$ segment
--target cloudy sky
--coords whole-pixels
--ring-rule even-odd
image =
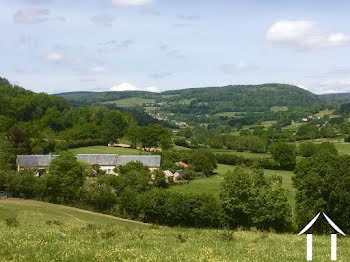
[[[54,93],[72,91],[140,90],[157,91],[186,88],[235,84],[255,84],[276,82],[294,84],[316,93],[350,92],[350,1],[346,0],[295,0],[291,1],[267,0],[92,0],[0,0],[0,75],[19,85],[37,92]]]

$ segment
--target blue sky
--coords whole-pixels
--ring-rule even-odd
[[[276,82],[294,84],[316,93],[350,92],[350,20],[348,16],[350,9],[350,2],[341,0],[334,1],[310,0],[279,1],[251,0],[240,1],[216,0],[80,0],[73,1],[62,0],[0,0],[0,27],[1,31],[0,52],[0,76],[8,78],[11,82],[37,92],[55,93],[72,91],[143,90],[153,91],[234,84],[255,84]]]

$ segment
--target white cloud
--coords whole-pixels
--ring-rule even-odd
[[[66,20],[65,18],[61,17],[56,17],[50,16],[50,10],[46,9],[36,8],[28,8],[24,9],[21,9],[16,12],[13,16],[13,18],[16,23],[21,23],[32,24],[41,23],[49,21],[58,21],[65,22]]]
[[[119,5],[133,5],[135,6],[140,5],[144,5],[152,3],[152,0],[111,0],[112,4]]]
[[[121,50],[122,48],[126,48],[133,44],[133,41],[129,40],[127,40],[120,42],[121,43],[115,41],[111,41],[100,44],[100,48],[98,50],[99,52],[108,53],[116,52]]]
[[[102,73],[106,71],[106,69],[104,67],[100,66],[94,66],[96,67],[91,67],[89,71],[93,73]]]
[[[159,91],[158,87],[154,86],[150,86],[145,88],[146,91],[155,92],[159,92]]]
[[[249,63],[243,62],[242,61],[236,64],[225,64],[219,67],[220,70],[225,73],[232,73],[238,71],[242,71],[255,70],[259,69],[259,67],[255,65],[247,64]]]
[[[59,53],[49,53],[48,55],[47,53],[46,59],[53,62],[57,62],[62,60],[63,58],[63,56]]]
[[[332,33],[322,29],[316,23],[312,21],[296,20],[286,20],[277,22],[271,26],[268,30],[266,34],[266,39],[274,43],[281,44],[299,46],[297,47],[316,49],[330,47],[335,46],[339,46],[347,44],[350,40],[350,36],[343,33]]]
[[[157,87],[153,86],[151,86],[143,88],[138,88],[135,86],[127,82],[125,82],[118,85],[116,85],[111,88],[110,87],[110,91],[144,91],[157,92],[159,91]]]
[[[125,82],[123,83],[122,83],[118,85],[114,86],[111,89],[110,87],[110,91],[135,91],[137,90],[136,86],[133,85],[129,83]]]
[[[98,14],[91,18],[91,22],[98,26],[111,26],[113,25],[114,17],[110,15],[106,14]]]

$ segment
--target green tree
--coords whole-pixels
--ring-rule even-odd
[[[265,230],[272,228],[279,231],[288,230],[290,226],[291,207],[289,206],[286,192],[281,185],[282,181],[280,177],[275,177],[267,179],[264,177],[263,170],[254,168],[250,169],[243,167],[237,167],[231,172],[227,173],[221,186],[221,190],[220,197],[223,203],[223,208],[225,215],[225,221],[231,228],[242,227],[247,228],[254,227]]]
[[[6,136],[2,135],[0,135],[0,164],[1,170],[9,170],[14,169],[15,165],[15,161],[16,157],[15,156],[15,152],[13,147],[11,143]]]
[[[154,187],[161,188],[168,188],[168,183],[166,181],[165,176],[162,170],[158,169],[152,173],[152,175],[153,183]]]
[[[307,143],[301,143],[299,147],[299,152],[301,156],[305,157],[309,157],[313,155],[317,152],[317,148],[316,144],[309,142],[305,142]]]
[[[31,154],[31,142],[28,134],[25,132],[20,128],[16,126],[14,126],[9,130],[8,134],[8,138],[9,140],[12,144],[16,155],[22,155]]]
[[[215,155],[212,151],[203,149],[198,149],[200,150],[195,150],[191,151],[191,153],[189,165],[190,168],[197,172],[203,172],[203,174],[207,175],[211,175],[213,171],[217,166],[216,163],[216,159]]]
[[[141,136],[141,128],[134,124],[132,124],[127,128],[126,135],[129,140],[130,140],[132,148],[136,148],[139,142],[140,142]]]
[[[55,203],[65,203],[67,204],[76,202],[79,198],[79,194],[81,187],[82,187],[87,176],[86,170],[79,162],[73,153],[68,152],[64,152],[59,156],[51,161],[49,168],[48,174],[45,175],[44,178],[46,182],[47,192],[46,192],[48,200]]]
[[[165,134],[163,134],[159,136],[159,145],[162,149],[163,150],[168,150],[172,148],[173,146],[172,140],[171,138],[171,134],[169,133]]]
[[[293,184],[296,189],[296,220],[299,227],[305,226],[312,217],[319,212],[323,211],[330,215],[332,214],[332,208],[330,205],[330,196],[332,188],[332,185],[337,178],[338,165],[336,156],[327,152],[321,152],[312,156],[312,157],[303,159],[295,168],[295,177],[293,177]]]
[[[141,162],[136,161],[134,162],[129,162],[128,164],[117,167],[115,171],[120,175],[117,177],[119,186],[119,192],[123,191],[125,188],[129,187],[136,191],[136,192],[140,192],[148,190],[150,188],[150,184],[149,184],[151,177],[150,172],[148,167],[143,165]]]
[[[286,143],[280,142],[272,144],[271,144],[270,148],[269,148],[273,157],[275,161],[279,163],[279,165],[283,168],[289,169],[293,169],[296,163],[296,151],[294,146]]]

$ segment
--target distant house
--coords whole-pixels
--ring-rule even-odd
[[[182,169],[181,170],[177,170],[174,174],[174,182],[176,182],[182,179],[183,179],[184,175],[184,173]]]
[[[184,174],[183,170],[178,170],[174,173],[173,174],[170,170],[166,170],[164,171],[163,171],[167,183],[171,183],[172,182],[177,183],[181,180],[183,179],[184,175]]]
[[[164,173],[166,182],[169,183],[174,182],[174,175],[170,170],[166,170],[162,172]]]
[[[85,161],[92,165],[99,165],[102,170],[110,174],[114,174],[113,170],[116,166],[123,165],[134,161],[138,161],[147,166],[152,170],[160,168],[161,162],[161,155],[147,155],[143,156],[135,155],[127,155],[105,154],[76,154],[77,159]],[[38,176],[41,176],[49,166],[52,160],[59,155],[17,155],[17,170],[19,171],[28,168],[38,169]]]
[[[189,167],[187,166],[189,165],[181,161],[174,163],[178,166],[182,166],[181,167],[185,168]]]

